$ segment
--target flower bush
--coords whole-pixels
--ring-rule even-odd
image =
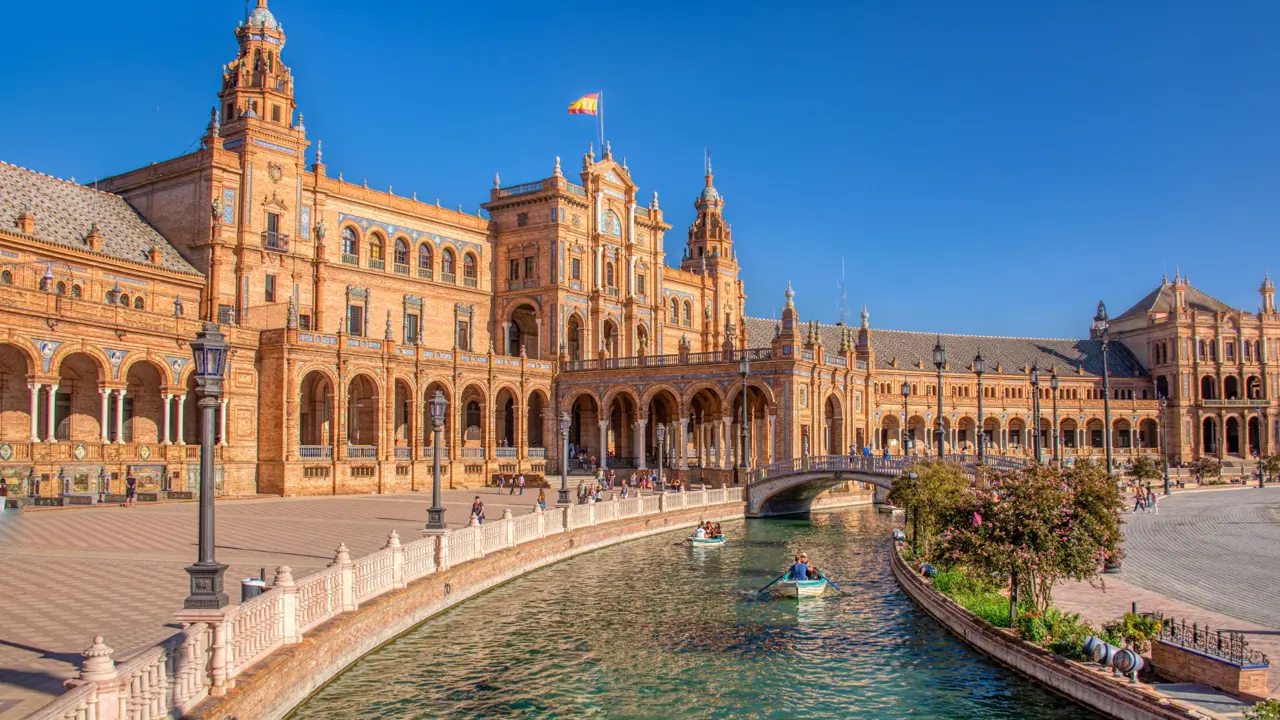
[[[1046,610],[1026,609],[1020,611],[1017,620],[1017,627],[1023,639],[1050,650],[1056,654],[1075,660],[1087,660],[1083,653],[1083,645],[1085,638],[1099,633],[1091,625],[1081,619],[1079,613],[1065,613],[1051,607]]]
[[[1246,709],[1243,715],[1244,720],[1280,720],[1280,701],[1273,699],[1268,699],[1255,704],[1252,708]]]
[[[1128,611],[1121,619],[1103,626],[1100,637],[1111,644],[1119,646],[1130,644],[1140,653],[1149,651],[1151,640],[1158,635],[1162,625],[1162,620],[1148,616],[1138,615]]]

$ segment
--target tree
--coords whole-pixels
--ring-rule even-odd
[[[1280,475],[1280,454],[1272,454],[1263,458],[1261,462],[1263,471],[1272,479],[1275,479],[1277,475]]]
[[[966,495],[972,504],[949,512],[951,522],[941,533],[940,557],[950,562],[961,563],[996,576],[1008,577],[1038,611],[1049,608],[1053,584],[1064,579],[1095,582],[1104,561],[1118,552],[1121,539],[1120,524],[1121,499],[1117,485],[1101,467],[1085,462],[1070,468],[1035,466],[994,475],[988,488]]]
[[[971,504],[971,500],[965,496],[970,493],[970,480],[964,468],[956,463],[933,460],[920,460],[912,463],[904,474],[895,479],[889,497],[890,501],[904,507],[911,516],[913,532],[917,534],[917,540],[923,540],[923,556],[930,557],[934,538],[962,506]]]
[[[1207,456],[1202,456],[1190,464],[1190,468],[1198,477],[1205,477],[1220,473],[1221,465],[1217,459]]]
[[[1153,481],[1162,479],[1164,470],[1164,460],[1158,459],[1143,455],[1138,457],[1133,461],[1131,473],[1136,480],[1140,481]]]

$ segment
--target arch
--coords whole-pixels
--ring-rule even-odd
[[[71,288],[71,297],[78,299],[83,297],[83,290],[80,284],[74,284]]]
[[[1000,432],[1002,428],[1002,423],[999,417],[994,415],[988,415],[982,422],[982,442],[985,442],[984,448],[999,447]]]
[[[636,329],[636,354],[643,357],[647,352],[649,342],[647,326],[642,322],[637,324]]]
[[[820,454],[835,455],[844,453],[843,431],[844,423],[841,401],[835,393],[829,393],[823,403],[822,417],[824,424],[822,436],[824,440],[823,445],[820,449]]]
[[[409,263],[409,242],[403,237],[396,237],[393,242],[393,262],[397,265],[407,266]]]
[[[1140,447],[1146,449],[1154,449],[1160,446],[1159,437],[1159,426],[1155,419],[1151,418],[1145,418],[1138,421],[1139,443]]]
[[[1255,375],[1251,375],[1245,380],[1246,396],[1250,400],[1262,399],[1262,383],[1260,378]]]
[[[619,353],[620,346],[618,325],[614,320],[608,319],[603,323],[602,330],[601,347],[608,352],[611,357],[616,357]]]
[[[1200,384],[1202,400],[1212,400],[1217,399],[1217,385],[1216,378],[1210,375],[1206,375],[1201,378]]]
[[[707,380],[700,380],[692,383],[686,387],[681,395],[681,408],[687,411],[692,402],[694,397],[699,393],[705,391],[709,391],[715,398],[717,402],[723,404],[725,399],[719,384],[713,381]]]
[[[355,225],[349,224],[344,224],[341,229],[341,248],[343,256],[349,256],[357,262],[360,254],[360,231]]]
[[[1078,436],[1079,424],[1077,420],[1073,418],[1064,418],[1060,421],[1059,436],[1061,446],[1068,449],[1076,449],[1078,446]]]
[[[1161,375],[1156,378],[1155,388],[1156,396],[1159,397],[1169,398],[1169,378],[1165,375]]]
[[[52,438],[47,436],[48,420],[48,398],[53,386],[47,384],[39,394],[37,409],[37,421],[38,435],[48,441],[58,440],[91,442],[101,440],[101,396],[99,390],[106,378],[105,368],[94,354],[81,351],[73,351],[62,356],[56,368],[57,378],[57,389],[54,399],[54,434]],[[127,411],[132,404],[132,400],[127,400],[125,407]],[[114,414],[109,414],[109,421],[114,422]],[[29,411],[23,415],[30,418]]]
[[[1112,448],[1122,448],[1127,449],[1133,447],[1132,428],[1132,424],[1127,418],[1119,418],[1112,421],[1112,427],[1113,431],[1112,444]]]
[[[161,432],[163,425],[163,407],[162,390],[166,383],[166,371],[151,361],[143,359],[131,364],[123,374],[127,389],[124,408],[124,442],[151,443],[161,442],[162,437]]]
[[[9,270],[0,271],[0,285],[13,285],[13,272]]]
[[[416,414],[414,410],[414,401],[416,394],[413,390],[412,382],[402,377],[397,377],[392,381],[393,393],[392,442],[395,447],[406,447],[411,445],[414,434],[414,426],[416,422]]]
[[[376,380],[370,374],[358,373],[347,383],[346,424],[346,441],[349,446],[375,447],[379,445],[379,427],[381,415],[379,411],[380,388]]]
[[[1224,425],[1224,449],[1227,454],[1234,455],[1242,455],[1242,430],[1240,418],[1234,415],[1226,417]]]
[[[489,404],[488,395],[481,384],[472,382],[464,387],[459,395],[460,424],[462,433],[462,448],[487,448],[490,440],[486,421]]]
[[[495,438],[497,446],[504,447],[514,447],[518,446],[517,429],[517,417],[520,411],[518,401],[519,397],[518,390],[507,383],[495,390],[494,397],[494,414]]]
[[[616,237],[621,237],[621,222],[619,216],[611,210],[607,210],[603,219],[603,232]]]
[[[683,326],[692,327],[692,307],[690,301],[685,301],[683,304]]]
[[[141,310],[145,309],[144,298],[141,296],[135,296],[133,303],[133,308],[137,310]]]
[[[611,386],[604,395],[602,404],[607,407],[612,406],[615,400],[623,396],[632,406],[640,407],[640,400],[632,386]]]
[[[418,277],[424,279],[432,279],[433,275],[433,251],[430,242],[423,242],[418,245],[417,262]]]
[[[544,425],[544,411],[548,406],[548,396],[542,389],[536,389],[528,394],[526,402],[526,414],[525,435],[527,448],[545,448]]]
[[[683,449],[683,458],[692,457],[699,467],[715,466],[724,456],[724,449],[717,428],[725,414],[726,399],[717,383],[703,381],[692,384],[685,392],[686,401],[685,405],[689,431],[688,444]],[[678,443],[676,447],[677,457],[681,457],[682,449]]]
[[[670,303],[670,311],[669,324],[674,325],[679,325],[680,321],[680,302],[673,300]]]
[[[57,295],[67,295],[67,287],[65,281],[58,281],[55,286],[55,291]]]
[[[126,307],[130,307],[130,296],[126,293],[120,293],[118,302],[121,306]]]
[[[119,370],[119,378],[126,378],[132,368],[140,364],[148,364],[161,375],[162,385],[175,388],[180,387],[178,380],[172,373],[172,369],[167,362],[163,362],[144,355],[137,355],[126,359]],[[190,372],[194,372],[194,367],[190,367]]]
[[[423,429],[423,436],[424,456],[429,459],[434,457],[435,434],[433,421],[431,417],[430,403],[434,398],[437,391],[445,397],[446,405],[441,431],[442,458],[448,458],[447,448],[453,435],[454,420],[453,391],[448,382],[443,380],[433,380],[428,383],[423,391],[422,418],[420,425]]]
[[[478,279],[478,264],[475,254],[471,252],[466,252],[463,257],[463,273],[464,281],[470,281],[470,284],[474,285]]]
[[[1227,375],[1223,380],[1223,399],[1228,400],[1235,400],[1240,398],[1240,394],[1239,381],[1237,377],[1233,375]]]
[[[637,398],[632,390],[615,388],[607,392],[603,406],[606,410],[608,423],[605,434],[605,448],[608,458],[619,466],[634,466],[639,464],[639,450],[636,444],[635,430],[636,422],[639,418],[639,408]]]
[[[585,323],[578,312],[574,311],[570,316],[566,324],[566,350],[570,360],[582,360],[585,343]]]
[[[379,232],[375,231],[370,233],[368,238],[369,252],[369,259],[371,266],[378,267],[378,264],[385,264],[385,237]]]
[[[1262,454],[1261,435],[1261,422],[1259,417],[1255,415],[1248,418],[1246,425],[1246,438],[1248,455],[1253,456],[1256,452],[1259,456]]]
[[[302,459],[313,457],[324,458],[331,455],[331,449],[326,452],[317,448],[326,447],[331,448],[334,443],[334,393],[335,379],[324,369],[311,369],[303,376],[298,389],[299,403],[299,442]]]
[[[444,247],[441,252],[441,268],[442,280],[449,282],[454,282],[456,277],[456,255],[454,250],[449,247]]]
[[[37,367],[31,354],[25,347],[12,343],[0,343],[0,441],[24,442],[30,440],[30,402],[31,392],[27,381]]]
[[[507,348],[507,354],[514,357],[519,356],[522,348],[533,357],[541,357],[538,316],[536,309],[528,303],[522,303],[511,311],[509,325]]]
[[[1208,416],[1203,419],[1201,427],[1201,444],[1202,452],[1206,454],[1213,455],[1218,454],[1218,427],[1215,416]]]
[[[594,392],[584,388],[569,391],[566,404],[562,407],[567,407],[571,418],[569,435],[570,451],[573,458],[578,460],[580,466],[583,459],[594,456],[598,458],[602,456],[602,449],[599,442],[599,434],[596,430],[601,410],[599,399]]]
[[[955,423],[956,430],[955,435],[956,449],[962,452],[972,452],[976,451],[976,426],[977,424],[976,419],[968,415],[963,415]]]

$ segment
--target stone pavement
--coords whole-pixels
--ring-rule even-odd
[[[129,508],[115,506],[19,513],[15,511],[0,512],[0,672],[0,720],[23,717],[62,692],[62,681],[77,675],[82,651],[96,634],[103,635],[120,660],[176,632],[172,618],[189,591],[184,567],[196,560],[197,506],[194,502]],[[217,502],[217,556],[230,567],[226,574],[227,593],[238,603],[239,581],[265,567],[269,583],[277,566],[288,564],[297,578],[324,569],[340,542],[345,542],[355,559],[382,547],[393,528],[405,542],[419,538],[430,501],[429,492],[391,495],[230,500]],[[529,487],[521,497],[488,488],[481,490],[454,490],[444,492],[447,522],[452,528],[467,524],[471,500],[479,493],[485,503],[487,518],[496,519],[509,507],[515,515],[531,512],[539,491]],[[548,491],[548,504],[555,503],[555,491]]]

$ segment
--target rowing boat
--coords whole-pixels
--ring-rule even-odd
[[[690,538],[690,542],[693,547],[715,547],[724,546],[726,542],[724,535],[717,537],[706,537],[702,538],[694,537]]]
[[[822,595],[828,584],[826,578],[821,578],[816,580],[799,580],[799,581],[787,579],[778,583],[782,593],[787,596],[800,598],[811,597],[816,597]]]

